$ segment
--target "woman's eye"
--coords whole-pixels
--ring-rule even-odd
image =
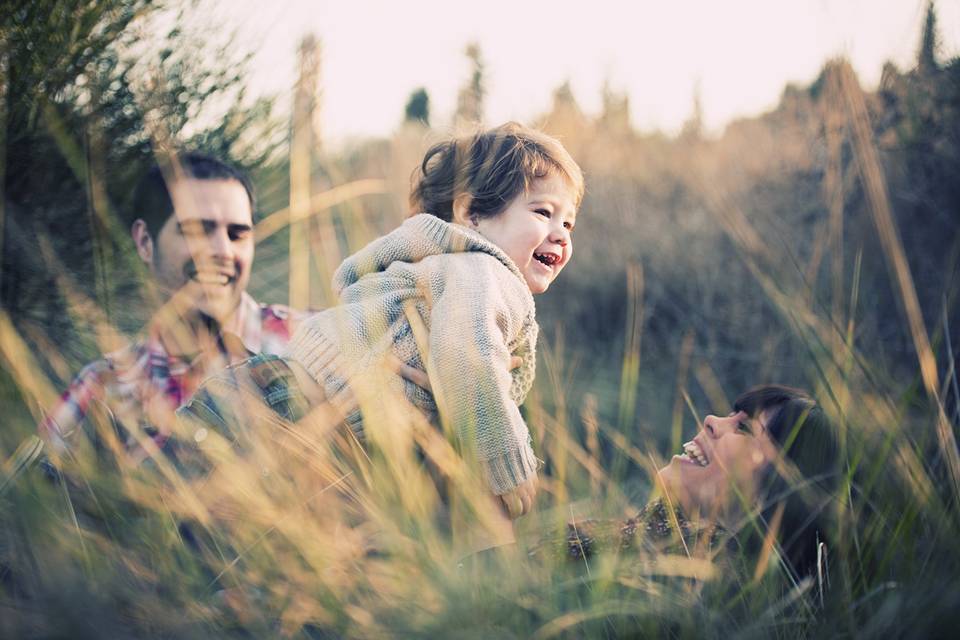
[[[737,424],[738,431],[748,433],[752,433],[752,430],[748,424],[744,422],[738,422],[738,426]]]

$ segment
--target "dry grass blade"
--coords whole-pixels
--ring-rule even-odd
[[[281,209],[266,216],[255,225],[255,234],[257,242],[262,242],[287,226],[293,223],[308,219],[334,207],[359,197],[371,195],[382,195],[389,192],[386,180],[370,178],[352,181],[312,195],[309,201],[309,206],[297,213],[288,208]]]
[[[3,477],[0,481],[0,497],[4,494],[16,481],[41,455],[43,448],[43,442],[36,436],[30,436],[22,442],[12,455],[3,465]]]
[[[4,359],[7,371],[12,375],[21,394],[30,400],[32,407],[49,407],[58,395],[41,371],[34,358],[31,350],[18,333],[6,312],[0,309],[0,355]]]
[[[576,611],[564,614],[552,620],[536,630],[532,637],[538,640],[555,637],[569,631],[574,627],[588,621],[610,616],[625,615],[636,612],[636,607],[619,601],[612,600],[595,605],[587,611]]]
[[[769,566],[769,562],[777,543],[777,538],[785,507],[785,503],[781,503],[775,512],[769,524],[765,535],[760,554],[754,572],[752,580],[754,584],[760,581]]]
[[[639,380],[640,362],[640,351],[643,321],[643,296],[644,282],[642,266],[638,264],[631,264],[627,271],[628,304],[627,327],[627,338],[623,360],[621,376],[619,403],[619,423],[621,430],[626,431],[630,420],[635,414],[637,386]]]
[[[960,503],[960,455],[952,427],[946,417],[940,398],[936,360],[931,347],[905,252],[894,221],[887,189],[862,92],[848,63],[841,63],[835,67],[838,74],[842,93],[853,135],[853,146],[869,207],[887,259],[896,281],[919,362],[921,375],[926,392],[937,405],[937,434],[942,455],[949,471],[953,487],[954,499]]]

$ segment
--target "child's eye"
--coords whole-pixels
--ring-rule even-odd
[[[552,213],[549,209],[541,208],[539,208],[534,211],[539,215],[549,218],[551,217]]]
[[[564,223],[564,228],[571,232],[574,230],[574,226],[575,226],[573,223],[568,221]]]

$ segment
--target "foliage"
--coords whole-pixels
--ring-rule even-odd
[[[480,45],[474,41],[466,46],[464,52],[470,64],[470,78],[458,93],[455,120],[457,126],[462,127],[474,126],[484,121],[484,98],[486,90],[485,68]]]
[[[918,69],[922,72],[937,71],[937,38],[936,15],[935,6],[931,0],[927,8],[918,60]]]
[[[425,89],[422,87],[412,92],[405,108],[404,122],[417,122],[429,126],[430,117],[429,96]]]
[[[232,42],[207,44],[194,33],[175,25],[185,24],[184,12],[197,10],[196,3],[161,6],[142,0],[114,0],[92,3],[75,0],[32,0],[0,16],[0,35],[9,70],[5,94],[3,203],[6,212],[3,238],[2,305],[17,321],[33,324],[39,330],[61,336],[72,329],[62,300],[53,294],[66,279],[78,294],[92,298],[122,327],[133,328],[144,318],[123,314],[115,298],[139,287],[129,276],[137,261],[130,260],[127,228],[135,213],[127,209],[132,188],[156,152],[168,152],[182,146],[199,148],[248,166],[262,164],[276,146],[269,99],[248,106],[243,93],[245,61],[235,59]],[[215,124],[209,127],[197,126],[207,118]],[[158,29],[158,37],[144,37]]]
[[[537,308],[543,330],[538,382],[525,408],[538,455],[546,461],[538,512],[519,523],[519,547],[462,559],[450,529],[488,516],[465,467],[438,434],[399,407],[375,405],[370,447],[361,455],[321,420],[291,428],[267,419],[240,450],[210,434],[198,464],[216,467],[210,475],[182,474],[161,455],[144,467],[84,447],[59,462],[64,476],[50,478],[33,461],[32,418],[21,398],[39,397],[31,370],[69,372],[79,362],[62,327],[39,321],[65,308],[34,283],[95,254],[86,229],[102,210],[92,176],[101,176],[105,203],[119,202],[154,140],[144,124],[157,112],[173,136],[203,141],[233,158],[256,159],[263,149],[243,143],[247,125],[224,123],[194,134],[200,105],[243,84],[241,74],[211,66],[208,84],[191,81],[196,50],[176,46],[158,63],[166,90],[145,106],[122,46],[149,9],[146,3],[78,3],[64,15],[51,3],[3,17],[11,72],[8,100],[4,305],[18,323],[0,322],[1,389],[8,420],[0,445],[5,459],[0,484],[0,635],[97,636],[491,637],[685,637],[934,636],[956,627],[958,602],[960,499],[955,438],[960,402],[956,371],[960,137],[960,60],[942,61],[902,73],[889,65],[877,93],[863,92],[845,61],[831,61],[809,87],[788,86],[770,114],[733,123],[720,136],[643,134],[630,127],[627,97],[606,88],[603,114],[594,119],[580,110],[569,86],[561,87],[543,125],[561,138],[585,169],[589,187],[577,225],[574,260]],[[703,413],[725,411],[736,391],[769,380],[810,388],[836,426],[847,471],[830,509],[828,588],[791,576],[777,559],[744,547],[700,564],[678,555],[606,557],[582,565],[529,553],[575,518],[630,516],[650,494],[652,468],[694,430]],[[309,233],[313,246],[310,301],[326,304],[322,270],[402,219],[409,173],[431,137],[417,126],[322,157]],[[253,289],[271,302],[287,287],[287,229],[259,242]],[[288,160],[280,159],[256,171],[267,219],[284,211],[289,197]],[[72,317],[87,325],[110,299],[97,293],[98,305],[69,304]],[[438,468],[463,495],[448,511],[435,482]],[[80,17],[75,46],[60,40],[67,15]],[[55,226],[64,241],[51,253],[38,239]],[[237,108],[235,117],[261,123],[268,113]],[[470,85],[483,89],[479,51]],[[936,364],[932,385],[922,363]]]

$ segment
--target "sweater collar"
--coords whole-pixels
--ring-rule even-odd
[[[493,256],[527,287],[526,282],[518,268],[505,252],[478,232],[458,224],[447,222],[431,214],[421,213],[410,217],[393,232],[374,241],[344,261],[334,275],[334,288],[338,293],[367,274],[383,271],[395,261],[414,263],[434,255],[463,252],[482,252]]]

